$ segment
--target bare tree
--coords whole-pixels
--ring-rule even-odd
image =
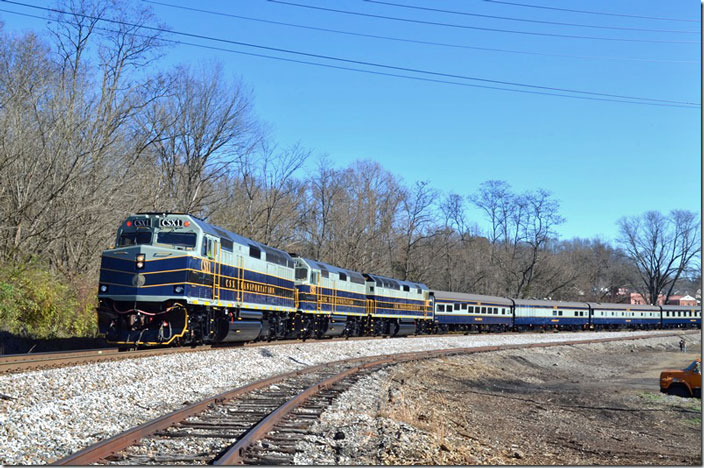
[[[162,172],[159,184],[162,196],[155,202],[161,209],[207,215],[208,208],[223,200],[224,194],[213,188],[233,169],[234,162],[248,156],[262,139],[258,125],[252,114],[251,98],[240,83],[229,83],[223,79],[220,65],[213,65],[196,73],[186,67],[179,67],[173,74],[173,86],[168,96],[155,102],[149,110],[142,124],[142,130],[153,136],[151,140]]]
[[[297,213],[305,189],[303,183],[295,177],[309,156],[309,152],[298,145],[282,150],[264,143],[258,152],[248,154],[238,159],[232,167],[232,172],[217,189],[227,194],[227,200],[212,213],[211,220],[229,229],[271,246],[286,249],[291,248],[296,240],[296,231],[300,224]]]
[[[402,199],[398,226],[400,231],[399,236],[400,258],[393,262],[395,272],[401,280],[417,280],[422,277],[421,270],[423,269],[415,252],[422,246],[422,242],[432,236],[433,213],[432,208],[437,196],[436,190],[432,189],[427,181],[420,181],[415,184],[412,189],[405,192]]]
[[[565,221],[559,214],[559,203],[546,191],[541,189],[519,195],[513,194],[508,184],[500,181],[490,181],[481,185],[478,193],[470,197],[476,206],[482,210],[490,221],[489,238],[491,246],[491,262],[498,270],[497,279],[503,286],[501,293],[517,297],[531,294],[531,285],[538,275],[543,274],[541,267],[542,260],[547,256],[546,248],[549,240],[555,236],[554,227]]]
[[[620,234],[619,241],[631,260],[637,268],[641,282],[636,287],[651,304],[656,304],[661,293],[665,292],[665,301],[671,295],[674,285],[681,275],[698,262],[701,251],[700,225],[699,218],[695,213],[684,210],[674,210],[667,216],[657,211],[648,211],[639,216],[625,217],[619,220]]]

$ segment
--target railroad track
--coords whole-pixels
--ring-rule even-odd
[[[5,374],[64,367],[102,361],[111,361],[177,353],[206,351],[214,349],[224,349],[236,347],[249,347],[272,346],[290,344],[301,344],[302,340],[278,340],[270,342],[265,341],[224,345],[204,345],[197,347],[173,347],[122,351],[118,348],[102,348],[98,349],[35,353],[0,355],[0,375]],[[386,339],[382,336],[362,337],[309,339],[308,342],[324,342]],[[429,337],[434,335],[411,335],[403,338],[408,339]],[[697,330],[672,330],[673,333],[699,332]],[[519,334],[519,332],[507,332],[503,335],[510,334]],[[455,334],[468,334],[459,332]],[[444,334],[448,336],[452,334]]]
[[[251,347],[272,346],[290,344],[301,344],[303,340],[289,340],[263,341],[242,343],[207,345],[203,345],[196,347],[171,347],[130,350],[124,351],[116,347],[82,350],[0,355],[0,375],[5,374],[23,372],[35,370],[42,370],[103,361],[111,361],[177,353],[208,351],[208,350],[244,347]],[[306,342],[325,342],[387,339],[383,336],[376,336],[372,337],[327,338],[319,339],[307,339]],[[410,339],[417,337],[428,337],[433,335],[416,335],[403,338]]]
[[[205,351],[211,349],[210,345],[197,348],[167,348],[138,350],[126,352],[121,351],[117,348],[105,348],[75,351],[68,351],[4,355],[0,357],[0,374],[23,372],[33,370],[41,370],[95,362],[146,357],[150,356],[183,352]]]
[[[335,399],[361,377],[397,363],[455,355],[504,350],[644,339],[653,336],[637,336],[588,340],[568,340],[558,342],[448,349],[358,358],[323,364],[268,378],[201,401],[107,439],[53,463],[57,465],[114,464],[134,465],[205,464],[227,465],[232,464],[293,464],[297,442]],[[659,336],[677,336],[673,333]]]
[[[248,347],[271,346],[295,343],[300,344],[302,340],[278,340],[270,342],[263,341],[248,343],[241,343],[226,345],[203,345],[196,347],[171,347],[123,351],[116,347],[95,349],[21,354],[0,355],[0,374],[49,369],[102,361],[111,361],[177,353],[206,351],[216,349],[224,349],[240,347]],[[320,340],[312,339],[306,341],[313,342],[317,341],[326,342],[345,340],[344,338],[329,338]],[[383,337],[351,337],[350,341],[367,339],[383,339]]]

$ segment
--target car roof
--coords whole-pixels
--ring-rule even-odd
[[[507,298],[496,296],[474,294],[437,290],[431,290],[431,292],[434,296],[436,301],[466,301],[488,303],[509,306],[509,307],[513,305],[513,301]]]

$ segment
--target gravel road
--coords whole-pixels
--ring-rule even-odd
[[[353,357],[426,350],[495,345],[640,336],[647,336],[664,332],[620,332],[594,333],[573,333],[450,336],[322,343],[314,342],[265,347],[222,349],[199,353],[187,353],[90,364],[63,368],[0,376],[0,393],[13,398],[0,400],[0,464],[44,464],[70,454],[88,445],[201,399],[273,375],[316,364]]]

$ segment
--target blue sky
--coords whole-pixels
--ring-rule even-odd
[[[241,78],[254,92],[256,114],[270,125],[272,138],[284,147],[298,141],[317,155],[327,153],[341,167],[357,159],[373,159],[409,183],[426,179],[437,189],[468,195],[489,178],[505,180],[518,191],[546,188],[560,200],[566,223],[557,229],[562,238],[600,236],[608,241],[616,238],[618,218],[652,209],[667,211],[676,207],[700,212],[701,194],[701,108],[666,107],[557,97],[428,82],[319,67],[178,45],[170,49],[162,64],[221,61],[228,76]],[[544,36],[412,23],[319,10],[261,0],[200,0],[197,4],[181,0],[157,0],[164,3],[307,26],[465,46],[531,52],[524,54],[410,43],[308,30],[150,4],[157,16],[173,30],[272,47],[442,73],[550,87],[687,102],[700,103],[700,3],[693,1],[510,0],[506,3],[477,0],[387,0],[391,3],[518,19],[590,25],[595,27],[557,25],[418,10],[360,0],[284,0],[291,3],[430,22],[554,35]],[[189,40],[202,44],[371,70],[390,71],[194,39]],[[0,12],[8,32],[43,28],[42,21]],[[521,6],[517,4],[611,13],[606,15]],[[0,3],[3,9],[38,14],[24,7]],[[518,88],[452,78],[456,82]],[[33,5],[54,5],[40,0],[24,0]],[[470,210],[470,216],[481,223],[477,210]],[[555,36],[591,36],[587,39]]]

